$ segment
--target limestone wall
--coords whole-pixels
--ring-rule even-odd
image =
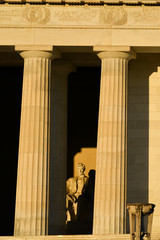
[[[128,187],[127,194],[128,202],[150,202],[156,204],[156,208],[154,216],[153,227],[153,232],[159,232],[160,218],[159,209],[160,211],[160,179],[159,175],[160,171],[160,163],[159,159],[160,153],[160,82],[160,73],[153,73],[157,71],[157,66],[160,66],[160,54],[138,54],[137,59],[130,62],[129,71],[129,84],[128,89],[129,93],[128,102],[128,180]]]
[[[156,204],[155,215],[153,221],[153,231],[156,232],[160,232],[160,68],[158,68],[158,72],[152,74],[149,80],[149,201],[152,202]]]

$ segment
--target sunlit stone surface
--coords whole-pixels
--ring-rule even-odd
[[[159,0],[149,0],[125,0],[120,2],[116,0],[66,1],[55,0],[41,1],[28,0],[24,1],[18,0],[4,0],[0,5],[0,65],[5,66],[24,65],[17,51],[24,51],[21,55],[25,59],[22,100],[21,125],[19,144],[19,152],[15,220],[15,236],[36,239],[36,236],[48,234],[49,227],[51,234],[64,234],[65,220],[65,190],[67,154],[67,80],[69,72],[66,62],[71,63],[75,66],[97,67],[102,68],[97,149],[90,149],[90,146],[80,146],[75,154],[79,154],[75,162],[84,156],[87,172],[91,167],[96,170],[95,202],[93,234],[87,236],[62,236],[63,239],[129,239],[129,235],[125,234],[129,227],[125,224],[129,222],[126,216],[126,203],[137,202],[150,202],[156,205],[153,220],[153,229],[152,239],[159,239],[160,235],[160,200],[159,188],[160,184],[159,174],[160,170],[159,158],[160,154],[160,108],[159,90],[160,74],[157,68],[160,64],[160,49],[159,45],[160,15]],[[56,56],[56,52],[61,53],[61,70],[56,71],[50,60]],[[136,53],[137,58],[128,62],[131,53]],[[50,74],[52,70],[52,79],[55,83],[56,88],[52,89]],[[62,238],[57,236],[41,236],[40,238]],[[89,153],[93,154],[94,163],[90,163]],[[51,101],[54,106],[51,113],[50,105]],[[97,53],[102,60],[102,67],[98,58]],[[129,71],[129,77],[127,83],[127,67]],[[50,144],[51,138],[55,145]],[[107,54],[112,51],[112,57]],[[75,166],[70,166],[74,172]],[[81,90],[76,88],[75,93]],[[54,116],[51,124],[51,115]],[[89,90],[92,91],[92,84]],[[83,97],[83,90],[80,95]]]

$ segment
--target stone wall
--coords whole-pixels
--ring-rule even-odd
[[[135,202],[150,202],[156,204],[156,209],[154,215],[153,228],[153,232],[159,232],[160,214],[159,216],[160,205],[159,201],[160,197],[160,190],[159,192],[160,180],[159,176],[160,170],[160,164],[159,160],[160,152],[160,98],[159,94],[160,92],[160,73],[153,73],[157,71],[157,67],[160,66],[160,54],[137,54],[137,59],[130,62],[129,71],[129,84],[128,89],[129,93],[128,102],[128,173],[127,182],[128,186],[127,195],[128,203]]]
[[[150,77],[149,80],[149,201],[155,203],[156,205],[155,214],[153,220],[153,232],[160,232],[160,179],[160,175],[159,177],[160,171],[160,68],[158,68],[158,72],[153,73]]]

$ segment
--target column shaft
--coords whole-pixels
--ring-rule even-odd
[[[94,234],[121,234],[125,232],[125,216],[126,208],[125,210],[126,198],[126,134],[127,112],[127,81],[128,61],[130,56],[128,53],[116,52],[102,52],[98,54],[102,60],[101,83],[100,95],[99,116],[98,130],[97,151],[96,176],[95,191],[94,223],[93,230]]]
[[[17,187],[16,201],[15,224],[14,235],[43,235],[46,233],[47,217],[48,172],[50,145],[50,135],[49,137],[50,130],[50,80],[51,62],[52,54],[45,52],[28,51],[20,53],[24,60],[24,65],[23,88],[22,96],[21,119],[20,133],[19,152],[18,166]]]
[[[71,64],[62,61],[56,60],[58,61],[53,61],[52,66],[51,94],[51,142],[51,150],[50,173],[50,190],[49,203],[50,201],[49,208],[49,234],[65,234],[66,220],[66,189],[67,155],[67,113],[68,91],[68,74],[74,70]]]

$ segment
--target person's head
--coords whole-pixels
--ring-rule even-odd
[[[84,175],[84,172],[86,168],[84,164],[82,163],[78,163],[77,166],[77,170],[78,176],[80,176]]]

